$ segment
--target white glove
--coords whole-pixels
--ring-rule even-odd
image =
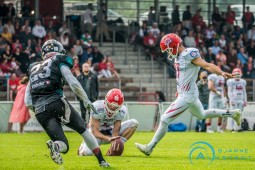
[[[219,97],[220,96],[222,95],[220,91],[216,91],[216,93]]]

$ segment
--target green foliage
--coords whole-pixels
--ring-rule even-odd
[[[111,168],[106,169],[125,169],[140,170],[144,169],[148,170],[153,169],[172,169],[176,170],[189,169],[211,169],[215,170],[220,169],[246,169],[244,170],[254,169],[255,165],[255,147],[254,132],[235,133],[211,134],[190,132],[184,133],[168,133],[165,137],[154,150],[150,157],[145,156],[136,149],[134,145],[135,142],[146,143],[153,137],[154,133],[150,132],[137,132],[125,145],[125,149],[122,157],[106,157],[107,161],[111,164]],[[69,152],[63,156],[64,160],[64,164],[60,166],[54,163],[49,156],[49,152],[45,142],[49,139],[45,133],[27,133],[22,135],[14,133],[8,134],[0,134],[0,167],[4,170],[25,170],[62,169],[69,170],[92,169],[100,169],[94,156],[86,157],[81,157],[77,156],[77,150],[81,142],[81,137],[76,133],[70,133],[66,133],[70,146]],[[226,160],[219,158],[215,160],[209,165],[206,164],[206,160],[201,160],[199,165],[195,164],[195,165],[190,164],[188,156],[190,151],[190,146],[196,141],[204,141],[210,143],[214,148],[216,152],[219,149],[249,149],[245,156],[250,156],[251,160],[242,160],[226,159]],[[244,153],[239,152],[235,153],[225,153],[225,155],[231,156],[241,155]],[[109,146],[104,144],[101,148],[103,153],[105,154]]]

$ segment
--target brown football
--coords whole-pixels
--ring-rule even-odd
[[[111,142],[111,146],[106,155],[109,156],[121,156],[124,150],[124,144],[122,140],[120,139],[122,138],[118,138]]]

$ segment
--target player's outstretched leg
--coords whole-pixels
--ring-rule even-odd
[[[47,143],[48,149],[49,147],[51,157],[54,162],[61,165],[62,163],[63,165],[63,160],[61,155],[59,151],[58,145],[53,142],[52,140],[48,140]]]

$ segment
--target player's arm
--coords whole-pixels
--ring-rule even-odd
[[[214,81],[213,80],[209,80],[208,83],[208,89],[213,92],[217,94],[217,95],[221,95],[221,93],[217,91],[216,87],[215,89]]]
[[[90,127],[92,131],[92,133],[95,137],[104,141],[110,141],[111,139],[111,137],[109,136],[107,136],[103,134],[99,131],[100,125],[100,124],[99,120],[98,120],[93,117],[91,117],[90,123]]]
[[[85,105],[90,104],[88,105],[94,106],[90,103],[92,102],[88,99],[88,97],[86,93],[83,89],[79,82],[73,75],[69,67],[65,65],[62,65],[60,69],[63,77],[64,77],[67,82],[74,93],[83,101]]]
[[[114,124],[112,136],[113,137],[119,136],[119,132],[121,127],[121,120],[117,120]]]
[[[31,109],[33,110],[32,97],[30,91],[30,81],[29,81],[26,88],[24,101],[26,106]]]
[[[246,82],[245,80],[245,85],[243,89],[244,99],[244,106],[248,105],[247,104],[247,97],[246,86]]]
[[[215,74],[220,75],[226,78],[231,78],[235,77],[233,75],[226,72],[224,72],[219,68],[215,65],[211,63],[209,63],[204,60],[200,57],[198,57],[192,60],[193,65],[194,64],[200,66],[208,71],[212,73],[217,73]]]

